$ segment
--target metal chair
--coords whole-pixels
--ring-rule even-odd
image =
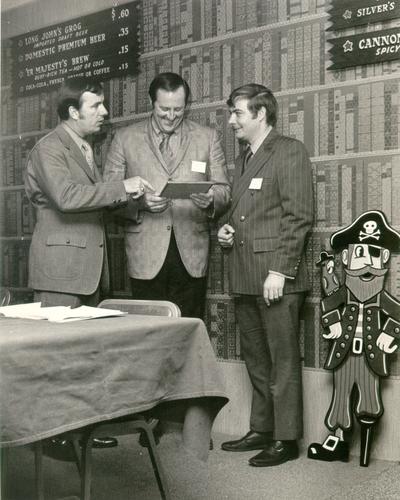
[[[0,287],[0,306],[6,306],[10,305],[11,301],[11,293],[9,289],[4,287]]]
[[[94,437],[114,436],[131,434],[141,432],[146,434],[148,445],[147,447],[162,500],[169,500],[170,498],[163,470],[157,449],[153,431],[158,421],[154,419],[150,420],[141,414],[135,414],[127,417],[116,419],[103,423],[96,424],[88,427],[83,433],[80,439],[82,450],[80,467],[81,477],[81,500],[90,500],[90,496],[92,472],[92,445]],[[98,307],[121,310],[133,314],[173,317],[180,317],[181,313],[179,307],[173,303],[168,301],[135,300],[119,299],[106,299],[101,302]],[[76,450],[76,432],[73,441]]]

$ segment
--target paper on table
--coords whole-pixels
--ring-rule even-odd
[[[105,317],[112,316],[118,316],[127,314],[119,310],[82,306],[73,309],[65,306],[45,307],[41,307],[41,302],[36,303],[22,304],[0,307],[0,314],[8,317],[30,319],[46,319],[52,322],[66,322]]]

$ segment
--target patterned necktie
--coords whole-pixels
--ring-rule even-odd
[[[89,143],[85,142],[86,143],[82,143],[82,150],[86,160],[92,171],[93,171],[94,167],[94,162],[93,151]]]
[[[250,147],[248,147],[245,153],[242,165],[242,170],[241,175],[243,175],[247,167],[247,165],[253,155],[252,151]]]
[[[168,164],[171,160],[173,156],[173,152],[170,145],[170,141],[172,134],[163,134],[163,137],[161,142],[159,146],[160,151],[166,163]]]

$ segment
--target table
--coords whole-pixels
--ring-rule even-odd
[[[162,406],[171,402],[190,401],[193,397],[215,407],[215,414],[228,402],[213,351],[203,321],[191,318],[172,318],[152,316],[129,315],[58,324],[40,320],[0,318],[0,399],[1,446],[13,446],[27,444],[88,425]]]

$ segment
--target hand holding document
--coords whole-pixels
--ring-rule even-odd
[[[0,307],[0,314],[6,317],[30,319],[43,319],[52,322],[62,323],[67,322],[106,317],[123,315],[127,313],[118,310],[85,306],[74,308],[64,306],[48,307],[41,307],[41,302],[36,303],[22,304]]]

